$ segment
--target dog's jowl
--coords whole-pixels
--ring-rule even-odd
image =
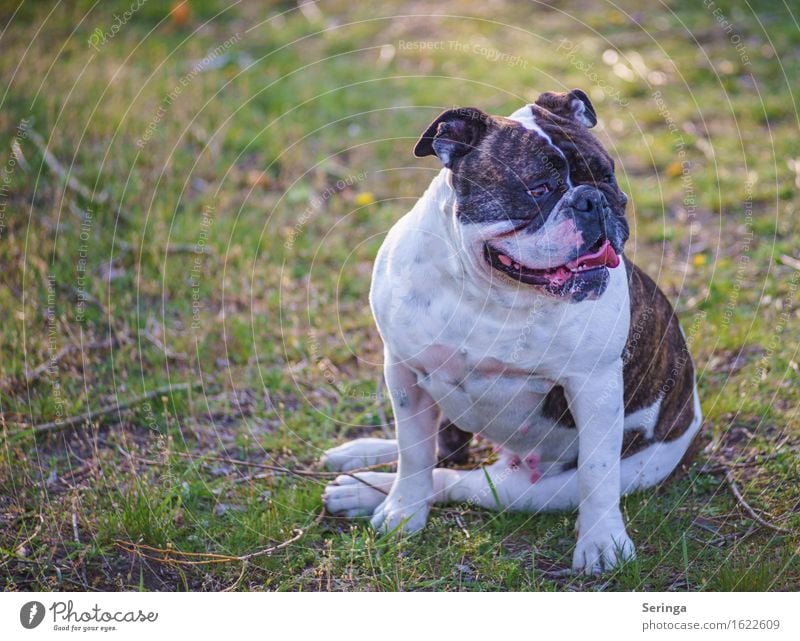
[[[397,473],[366,472],[337,478],[325,491],[324,500],[329,512],[347,516],[372,515],[372,524],[382,531],[423,529],[432,502],[466,502],[488,508],[529,511],[578,509],[573,569],[595,574],[635,555],[619,506],[621,495],[659,483],[675,471],[699,433],[701,418],[693,365],[674,311],[654,282],[623,256],[629,229],[625,217],[627,198],[617,185],[613,160],[589,130],[596,122],[595,109],[582,91],[547,93],[507,118],[489,115],[475,108],[452,109],[441,114],[423,133],[414,150],[416,156],[436,156],[444,166],[414,208],[391,229],[375,261],[370,302],[385,348],[385,376],[395,415],[397,440],[359,439],[326,452],[326,465],[340,471],[398,460]],[[500,448],[500,460],[486,468],[471,471],[436,467],[439,425],[484,437]],[[439,457],[453,458],[451,432]]]

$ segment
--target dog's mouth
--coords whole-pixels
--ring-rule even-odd
[[[616,268],[620,262],[619,256],[608,239],[601,238],[585,253],[573,260],[557,267],[548,269],[536,269],[528,267],[520,263],[486,243],[484,247],[485,258],[490,266],[518,281],[528,284],[544,286],[551,290],[562,289],[567,283],[576,279],[583,279],[595,276],[609,268]]]

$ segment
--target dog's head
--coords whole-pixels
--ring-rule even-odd
[[[564,94],[546,93],[508,118],[489,115],[475,108],[448,109],[433,121],[417,142],[414,152],[417,157],[435,155],[450,170],[455,197],[455,213],[461,245],[471,262],[490,278],[500,277],[517,288],[523,283],[549,295],[573,302],[600,297],[609,282],[609,269],[616,268],[629,231],[624,215],[627,198],[616,183],[613,160],[588,129],[597,123],[594,109],[586,94],[577,89]]]

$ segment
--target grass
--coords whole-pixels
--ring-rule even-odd
[[[130,2],[98,2],[3,4],[0,117],[0,217],[0,515],[0,577],[6,590],[96,589],[201,590],[788,590],[800,587],[798,316],[798,101],[789,80],[800,46],[797,15],[774,2],[719,3],[721,15],[686,0],[645,15],[634,2],[600,6],[407,2],[367,8],[333,0],[303,14],[290,3],[192,1],[187,22],[169,16],[161,3],[147,3],[97,49],[88,43],[97,28],[109,33]],[[318,517],[324,478],[269,472],[258,465],[311,470],[323,449],[356,436],[381,434],[375,391],[383,351],[366,304],[372,260],[388,228],[415,202],[436,170],[435,162],[411,158],[412,142],[439,110],[457,103],[506,114],[543,91],[578,86],[590,92],[601,120],[597,133],[616,159],[619,180],[631,199],[629,255],[659,282],[678,309],[698,367],[707,448],[684,476],[661,488],[622,501],[639,559],[595,580],[565,575],[574,545],[574,515],[497,514],[458,507],[436,508],[422,536],[376,538],[365,523]],[[116,544],[122,541],[189,552],[240,556],[290,539],[299,527],[305,535],[292,545],[248,562],[179,566],[139,558]],[[33,436],[32,427],[180,383],[193,385],[47,436]],[[760,527],[737,505],[723,476],[708,469],[727,464],[751,507],[789,534]],[[52,154],[87,191],[81,195],[47,163],[29,131],[41,134]],[[67,348],[55,364],[27,382],[25,374]]]

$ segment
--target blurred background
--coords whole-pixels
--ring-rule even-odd
[[[89,589],[215,590],[546,589],[770,590],[798,588],[798,338],[800,157],[796,86],[800,47],[797,6],[773,2],[549,2],[460,1],[383,3],[214,1],[4,2],[0,3],[0,446],[0,574],[6,590]],[[641,560],[602,580],[564,576],[573,545],[571,516],[494,515],[461,508],[441,508],[424,535],[411,541],[378,541],[365,526],[318,516],[325,477],[315,464],[322,450],[346,439],[387,432],[392,408],[376,393],[383,350],[366,302],[373,259],[388,229],[419,197],[440,166],[410,154],[416,138],[442,109],[467,105],[506,115],[540,94],[576,87],[589,93],[600,120],[595,132],[616,161],[633,233],[626,254],[657,280],[676,306],[696,361],[705,419],[705,451],[686,476],[661,490],[628,498],[624,504]],[[210,552],[229,557],[217,565],[186,555]],[[490,453],[478,451],[470,465],[480,465]]]

